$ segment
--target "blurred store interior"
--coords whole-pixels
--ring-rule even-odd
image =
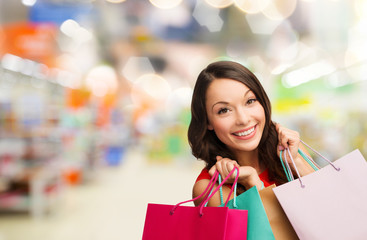
[[[186,135],[190,117],[190,105],[192,90],[198,73],[210,62],[221,59],[235,60],[250,68],[262,82],[272,102],[274,120],[300,132],[301,138],[333,161],[357,148],[367,157],[367,0],[0,0],[0,240],[66,239],[73,240],[141,239],[147,202],[174,204],[191,198],[191,187],[204,164],[192,157]]]

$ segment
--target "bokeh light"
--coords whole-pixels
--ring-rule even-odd
[[[80,26],[79,23],[74,20],[70,19],[68,19],[61,24],[60,29],[64,34],[71,38],[75,41],[81,43],[85,42],[92,39],[93,35],[86,29]]]
[[[235,6],[241,10],[245,12],[250,14],[254,14],[258,13],[268,6],[268,5],[271,0],[235,0]]]
[[[142,89],[152,97],[155,99],[159,100],[163,100],[167,98],[171,90],[171,89],[167,81],[162,77],[158,75],[154,74],[147,74],[140,77],[137,82],[137,85],[142,87]]]
[[[122,75],[128,80],[132,82],[134,82],[138,80],[142,75],[155,73],[155,71],[148,57],[130,57],[124,65],[123,69],[122,70]]]
[[[354,10],[356,14],[357,17],[361,19],[362,18],[366,19],[367,17],[367,1],[365,0],[355,0],[354,3]]]
[[[115,93],[118,87],[117,76],[114,69],[112,67],[108,66],[98,66],[90,70],[85,79],[85,82],[87,89],[91,91],[94,95],[98,97],[102,97],[109,93],[111,94]]]
[[[106,0],[107,2],[114,3],[121,3],[127,1],[125,0]]]
[[[181,87],[171,92],[166,101],[167,109],[170,113],[171,112],[177,113],[182,111],[182,108],[189,108],[191,104],[191,100],[193,91],[193,89],[189,87]]]
[[[174,8],[166,9],[156,8],[152,10],[151,14],[152,18],[152,22],[151,23],[152,27],[160,30],[165,27],[170,26],[176,27],[179,28],[187,26],[189,24],[191,16],[190,10],[187,5],[182,4]]]
[[[29,6],[30,7],[34,5],[35,3],[36,5],[37,0],[22,0],[22,2],[25,6]]]
[[[286,74],[282,77],[282,82],[285,87],[290,88],[306,83],[312,80],[315,80],[323,76],[325,76],[335,72],[336,71],[336,67],[332,65],[332,63],[326,60],[320,60],[319,62],[313,63],[308,66],[292,71]]]
[[[280,62],[287,62],[292,61],[298,56],[299,52],[299,37],[297,33],[293,28],[291,24],[286,20],[285,20],[275,29],[267,47],[266,52],[267,52],[267,56]]]
[[[273,20],[280,20],[285,19],[292,15],[296,8],[297,4],[297,0],[273,0],[268,3],[266,7],[261,10],[262,13],[270,19]]]
[[[192,15],[195,19],[201,26],[205,26],[211,32],[217,32],[221,30],[223,25],[223,21],[219,14],[220,10],[216,8],[214,8],[198,0],[193,11]]]
[[[167,81],[161,76],[156,74],[145,74],[138,78],[134,83],[131,90],[131,97],[135,105],[140,106],[154,106],[158,104],[162,105],[162,102],[166,100],[169,95],[171,91],[171,88]]]
[[[168,9],[176,7],[180,4],[181,4],[182,0],[149,0],[151,3],[152,4],[156,7],[163,9]]]
[[[233,4],[234,0],[205,0],[205,2],[212,6],[216,8],[224,8],[228,7]]]
[[[246,14],[246,19],[250,27],[251,31],[255,34],[264,34],[269,35],[273,33],[276,28],[280,25],[282,21],[280,20],[271,20],[267,18],[262,14]]]

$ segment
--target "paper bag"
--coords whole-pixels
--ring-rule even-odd
[[[270,186],[259,191],[260,196],[273,233],[276,240],[298,240],[297,235],[287,217],[282,208],[273,191],[275,184]]]
[[[326,240],[324,239],[343,240],[349,239],[358,240],[367,240],[367,164],[359,149],[354,151],[335,161],[317,171],[277,187],[273,188],[275,194],[297,234],[301,240]]]

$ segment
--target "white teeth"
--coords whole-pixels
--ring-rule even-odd
[[[235,135],[241,136],[245,136],[251,134],[255,129],[255,127],[252,128],[246,131],[238,133]]]

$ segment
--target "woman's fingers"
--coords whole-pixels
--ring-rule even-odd
[[[217,169],[215,164],[214,166],[211,167],[209,171],[208,171],[210,176],[213,176]]]
[[[239,164],[235,161],[228,158],[217,157],[217,162],[215,165],[215,169],[213,173],[214,175],[215,170],[219,170],[218,171],[223,179],[227,177],[230,174],[234,167],[238,167],[239,169]],[[227,181],[231,182],[235,179],[236,175],[234,172],[229,178]]]
[[[276,129],[278,133],[278,150],[281,151],[287,148],[289,148],[293,158],[294,156],[294,159],[297,155],[298,150],[300,141],[300,137],[298,132],[296,131],[291,130],[280,125],[281,124],[276,124]]]

